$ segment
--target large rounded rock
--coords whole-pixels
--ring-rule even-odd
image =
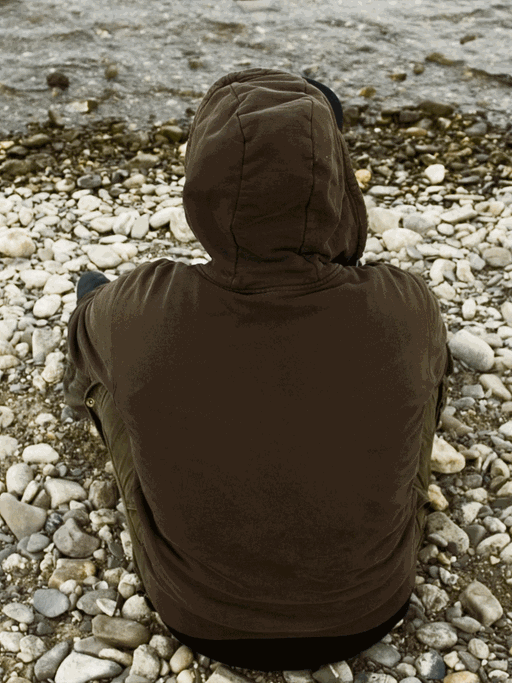
[[[60,552],[68,557],[75,558],[84,558],[92,554],[100,545],[100,540],[83,532],[74,518],[71,518],[53,534],[53,541]]]
[[[454,357],[461,360],[472,368],[481,372],[487,372],[494,366],[494,352],[490,345],[480,338],[474,335],[464,328],[455,333],[448,343],[449,349]]]
[[[28,258],[34,254],[36,250],[36,245],[32,239],[24,229],[11,229],[0,235],[0,254],[14,258],[18,257],[23,258]]]

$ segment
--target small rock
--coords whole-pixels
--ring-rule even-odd
[[[486,627],[490,626],[497,621],[503,616],[503,609],[500,603],[486,586],[478,581],[473,581],[459,594],[459,598],[464,609]]]
[[[11,493],[2,493],[0,496],[0,513],[9,528],[18,540],[37,532],[44,526],[47,515],[45,510],[19,501]]]
[[[74,290],[75,286],[73,282],[64,276],[55,274],[49,277],[44,285],[43,290],[43,294],[51,295],[54,294],[62,294]]]
[[[121,618],[109,617],[105,615],[98,615],[93,618],[92,623],[92,627],[93,635],[98,638],[115,647],[124,647],[134,649],[140,645],[148,642],[150,638],[150,632],[148,628],[131,620],[126,620]]]
[[[371,231],[378,234],[382,234],[386,231],[391,229],[398,228],[400,217],[398,213],[392,210],[381,207],[375,207],[368,210],[368,215],[369,227]]]
[[[441,164],[432,164],[426,168],[424,172],[430,181],[432,185],[437,185],[441,184],[444,180],[446,172],[446,168]]]
[[[57,87],[63,90],[67,89],[70,85],[69,79],[66,75],[61,72],[56,71],[49,74],[46,79],[47,83],[49,87]]]
[[[14,603],[9,603],[2,608],[2,612],[8,617],[20,623],[29,624],[33,623],[34,619],[34,613],[32,609],[28,606],[21,603],[12,602]]]
[[[28,446],[23,450],[22,457],[23,461],[28,463],[45,464],[51,464],[59,460],[59,454],[48,444],[40,443],[34,445]]]
[[[113,509],[117,504],[119,495],[115,481],[108,481],[94,480],[89,489],[89,498],[95,510],[106,508]]]
[[[28,258],[34,254],[36,250],[36,245],[32,238],[27,234],[25,230],[13,228],[0,236],[0,254],[13,258]]]
[[[121,264],[123,261],[122,257],[113,250],[110,246],[104,245],[92,245],[87,251],[87,255],[91,262],[100,269],[113,268]]]
[[[100,175],[94,174],[87,174],[78,178],[77,183],[78,187],[86,189],[92,189],[97,188],[102,186],[102,180]]]
[[[458,452],[455,448],[441,437],[438,437],[436,433],[434,436],[431,460],[431,468],[433,472],[448,473],[456,473],[462,471],[466,465],[466,461],[463,455]]]
[[[482,372],[487,372],[494,366],[494,352],[491,346],[481,338],[477,337],[464,328],[455,333],[448,343],[449,349],[454,357],[461,360],[472,368]]]
[[[48,295],[44,295],[36,301],[32,311],[35,317],[44,318],[48,318],[54,315],[60,307],[62,301],[60,296],[56,294],[52,294]]]
[[[422,643],[437,650],[445,650],[455,645],[458,639],[456,630],[449,623],[443,622],[430,622],[422,625],[416,632],[417,639]]]
[[[77,608],[89,615],[93,616],[103,614],[103,610],[97,605],[97,601],[100,599],[116,600],[117,596],[115,589],[100,589],[98,590],[88,591],[81,596],[77,603]]]
[[[146,214],[136,218],[131,228],[131,235],[132,239],[142,239],[146,236],[149,231],[149,216]]]
[[[151,611],[144,596],[138,595],[133,595],[127,599],[122,608],[121,613],[124,618],[131,619],[135,621],[139,621],[151,615]]]
[[[60,588],[62,584],[69,580],[75,580],[78,584],[82,584],[85,579],[96,574],[96,567],[94,563],[89,560],[77,559],[59,558],[57,561],[57,567],[53,572],[48,582],[49,588]]]
[[[133,661],[130,673],[132,675],[136,675],[143,676],[152,683],[156,681],[159,676],[160,670],[160,660],[158,655],[154,649],[145,643],[135,649],[133,656]]]
[[[61,479],[55,479],[49,478],[44,485],[46,490],[51,497],[51,507],[54,509],[73,500],[81,501],[87,499],[87,493],[79,483],[77,482]]]
[[[38,133],[22,140],[21,143],[23,146],[31,148],[38,148],[50,143],[51,141],[51,137],[44,133]]]
[[[190,666],[193,662],[194,656],[192,651],[187,646],[183,645],[176,650],[170,661],[170,666],[173,673],[178,674],[182,671]]]
[[[111,64],[107,65],[104,71],[104,75],[107,80],[110,80],[116,78],[119,72],[118,66],[114,64]]]
[[[0,406],[0,429],[5,429],[13,423],[14,419],[14,413],[9,407],[5,406]],[[0,459],[3,457],[0,453]],[[13,437],[8,437],[11,438]]]
[[[78,525],[74,518],[70,518],[53,534],[53,541],[60,552],[69,557],[74,558],[84,558],[92,554],[100,545],[100,540],[83,532]]]
[[[69,642],[64,641],[56,644],[55,646],[41,656],[37,661],[34,668],[34,672],[35,676],[38,681],[44,681],[48,679],[53,679],[58,668],[62,661],[69,653],[71,647]]]
[[[51,276],[51,274],[44,270],[29,270],[31,269],[20,272],[20,277],[23,281],[27,289],[39,288],[44,286]]]
[[[13,437],[6,435],[0,435],[0,461],[14,454],[18,446],[18,441]]]
[[[67,596],[56,589],[37,589],[33,596],[33,604],[35,609],[40,613],[49,618],[54,618],[59,616],[66,612],[70,606],[70,602]]]
[[[20,651],[17,657],[26,663],[31,662],[38,658],[46,652],[46,646],[42,639],[34,635],[27,635],[20,640]]]
[[[55,683],[87,683],[96,679],[111,678],[118,675],[122,672],[122,667],[118,664],[109,660],[101,659],[77,652],[71,652],[62,662],[58,668],[55,677]]]
[[[8,493],[10,493],[22,496],[29,482],[33,480],[34,474],[31,467],[25,463],[16,463],[7,469],[6,478],[6,485]]]

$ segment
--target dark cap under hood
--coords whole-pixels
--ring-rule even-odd
[[[367,216],[364,201],[352,168],[346,144],[328,100],[324,93],[304,78],[281,70],[253,68],[227,74],[212,85],[201,102],[192,123],[186,151],[183,205],[189,226],[213,260],[199,267],[203,274],[215,283],[233,290],[253,291],[271,287],[312,284],[333,275],[341,266],[355,265],[363,253],[367,236]]]

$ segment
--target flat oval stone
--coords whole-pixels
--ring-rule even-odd
[[[104,641],[109,645],[116,647],[124,647],[134,649],[140,645],[149,642],[151,635],[149,629],[141,624],[131,620],[103,615],[98,615],[93,618],[92,623],[92,631],[94,636]]]
[[[60,665],[55,676],[55,683],[87,683],[96,679],[111,678],[118,675],[122,672],[122,667],[118,664],[109,660],[101,659],[77,652],[71,652],[63,661]]]
[[[15,496],[9,493],[2,493],[0,496],[0,513],[9,528],[19,540],[23,538],[39,531],[44,526],[47,515],[46,511],[40,508],[18,501]]]
[[[70,518],[53,534],[53,541],[60,552],[69,557],[76,558],[84,558],[92,554],[100,545],[100,539],[87,534],[82,531],[74,518]]]
[[[68,597],[56,589],[40,589],[35,591],[33,598],[33,604],[35,609],[46,617],[53,618],[61,615],[69,609],[70,603]]]

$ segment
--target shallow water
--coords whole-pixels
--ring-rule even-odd
[[[314,78],[328,84],[344,102],[356,98],[362,86],[374,86],[378,103],[387,106],[412,104],[427,98],[458,105],[461,112],[486,111],[490,122],[505,123],[512,108],[512,1],[490,4],[481,0],[372,0],[257,0],[265,9],[254,9],[254,0],[144,0],[0,0],[0,130],[21,130],[28,120],[45,121],[51,107],[71,123],[109,116],[130,120],[138,126],[183,116],[189,106],[194,111],[207,89],[225,73],[253,67],[277,68]],[[68,75],[70,86],[65,92],[48,88],[45,77],[55,69]],[[445,64],[424,60],[428,55],[438,52],[453,63]],[[105,79],[105,66],[116,63],[119,73],[113,80]],[[96,100],[98,107],[91,113],[83,113],[88,99]],[[407,74],[404,81],[394,81],[389,76],[397,71]],[[415,63],[425,66],[422,75],[413,73]],[[466,42],[460,40],[468,36],[476,37]]]

